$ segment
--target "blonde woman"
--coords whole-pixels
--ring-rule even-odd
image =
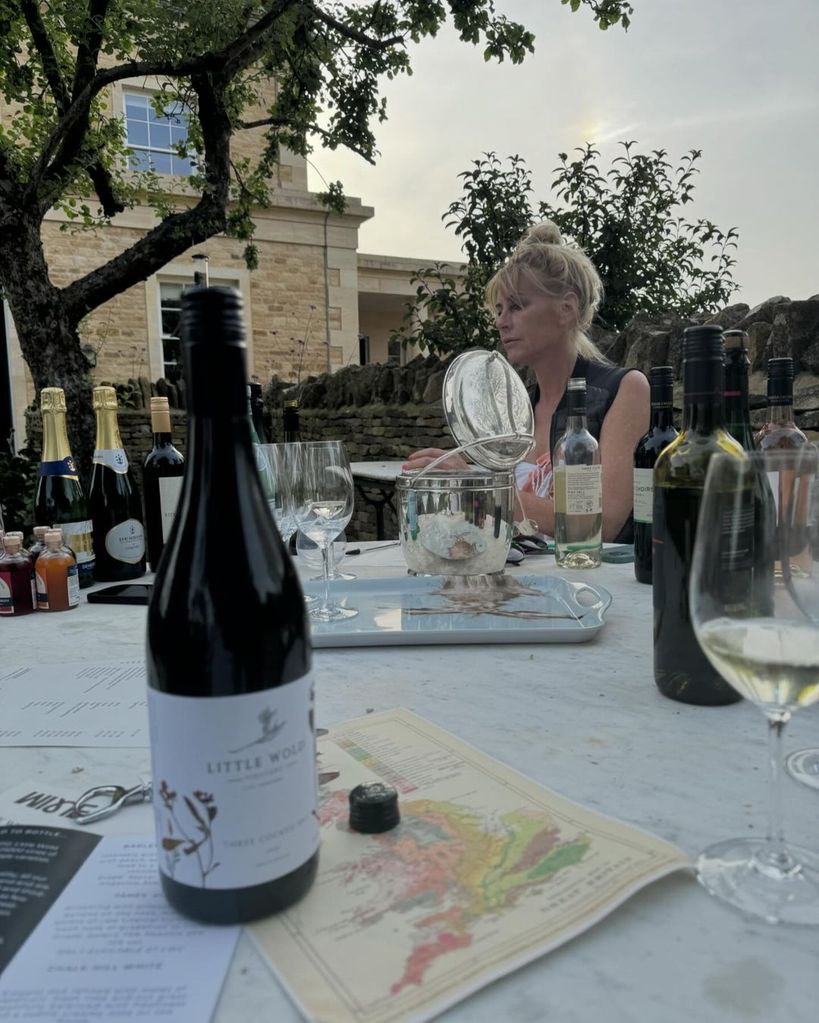
[[[600,352],[587,334],[602,297],[602,284],[596,269],[580,247],[565,244],[557,227],[549,221],[531,227],[505,265],[492,277],[487,288],[487,303],[495,312],[495,321],[506,356],[513,365],[530,367],[537,381],[530,391],[534,412],[534,448],[516,470],[519,518],[532,520],[542,534],[554,535],[554,506],[551,490],[553,450],[566,425],[566,387],[570,377],[585,376],[587,387],[587,421],[589,430],[599,442],[603,474],[603,541],[628,542],[632,541],[632,459],[635,446],[648,429],[650,413],[650,389],[644,373],[614,367]],[[419,470],[444,452],[429,447],[412,453],[403,467],[408,470]]]

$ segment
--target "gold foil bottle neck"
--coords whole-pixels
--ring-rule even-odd
[[[66,400],[63,388],[51,387],[49,388],[43,388],[40,393],[41,403],[41,411],[58,412],[66,412]]]
[[[102,409],[116,411],[118,407],[117,402],[116,392],[114,388],[110,386],[98,386],[93,389],[93,407],[95,410]]]

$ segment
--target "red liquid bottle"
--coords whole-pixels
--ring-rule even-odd
[[[36,609],[32,576],[31,560],[27,554],[21,553],[21,542],[19,536],[6,534],[3,539],[5,555],[0,561],[0,615],[23,615],[31,613]]]

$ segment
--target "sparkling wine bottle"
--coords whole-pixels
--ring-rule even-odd
[[[198,288],[185,293],[180,327],[189,410],[187,464],[178,511],[159,569],[148,614],[147,661],[155,814],[160,876],[169,903],[188,916],[211,922],[234,923],[277,912],[299,899],[311,886],[317,869],[319,838],[312,679],[309,635],[300,583],[273,521],[256,466],[247,409],[245,336],[240,294],[228,288]]]
[[[35,521],[61,527],[66,542],[74,552],[77,560],[79,585],[83,589],[94,583],[95,559],[92,524],[88,503],[70,450],[66,427],[66,408],[65,395],[62,388],[44,388],[40,394],[43,429],[43,449],[39,480],[35,498]]]
[[[557,565],[570,568],[592,568],[600,565],[602,550],[602,471],[598,443],[586,428],[586,378],[570,378],[567,388],[567,428],[555,447],[554,462],[555,552]]]
[[[172,443],[171,423],[168,399],[164,397],[151,397],[151,418],[153,437],[153,448],[146,457],[143,468],[143,490],[148,559],[152,570],[156,571],[164,545],[169,535],[180,495],[184,470],[184,458]]]
[[[743,459],[742,447],[726,432],[724,421],[724,347],[720,327],[713,325],[686,328],[683,345],[684,407],[682,432],[658,456],[654,471],[653,540],[654,680],[664,696],[684,702],[703,705],[727,704],[741,699],[736,690],[725,682],[706,657],[694,635],[689,608],[689,575],[708,463],[717,451]],[[751,599],[754,519],[751,493],[734,502],[727,502],[726,515],[746,515],[744,548],[736,551],[732,563],[718,567],[723,575],[726,604]],[[721,523],[709,522],[703,528],[720,528]]]
[[[109,386],[94,387],[93,399],[97,422],[97,431],[91,483],[89,491],[89,504],[94,528],[96,561],[95,576],[98,581],[120,581],[138,577],[146,571],[145,540],[140,499],[120,436],[117,417],[117,401],[115,389]]]
[[[633,496],[635,577],[640,582],[650,584],[652,580],[653,502],[654,486],[653,482],[654,466],[660,453],[678,434],[673,422],[673,369],[670,365],[650,369],[651,405],[651,421],[649,431],[637,444],[634,454]]]

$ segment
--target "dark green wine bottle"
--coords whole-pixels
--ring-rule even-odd
[[[43,388],[40,395],[43,426],[43,451],[34,509],[35,522],[61,528],[66,544],[70,546],[77,560],[79,586],[84,589],[94,583],[95,562],[92,522],[88,504],[69,445],[66,426],[66,404],[64,390],[60,388]]]
[[[739,693],[724,681],[705,656],[694,633],[689,608],[689,575],[708,463],[718,451],[742,459],[743,450],[724,428],[724,349],[721,329],[714,325],[686,328],[683,345],[684,408],[682,429],[678,437],[661,452],[654,467],[653,543],[654,677],[660,692],[672,699],[700,705],[728,704],[741,699]],[[753,514],[748,515],[747,563],[724,566],[726,594],[733,585],[738,599],[750,599],[753,546]],[[719,528],[719,524],[707,523],[704,528]]]
[[[164,545],[170,532],[179,498],[184,470],[184,458],[172,443],[171,425],[169,403],[167,397],[151,397],[151,418],[153,438],[153,446],[146,458],[143,467],[143,492],[148,560],[152,570],[156,572]]]
[[[170,904],[188,916],[213,923],[236,923],[283,910],[309,890],[317,871],[319,836],[310,638],[300,582],[269,512],[255,460],[246,397],[246,347],[240,294],[228,288],[199,288],[185,292],[180,323],[189,415],[186,473],[175,522],[160,564],[148,612],[147,667],[156,832],[161,883]]]

